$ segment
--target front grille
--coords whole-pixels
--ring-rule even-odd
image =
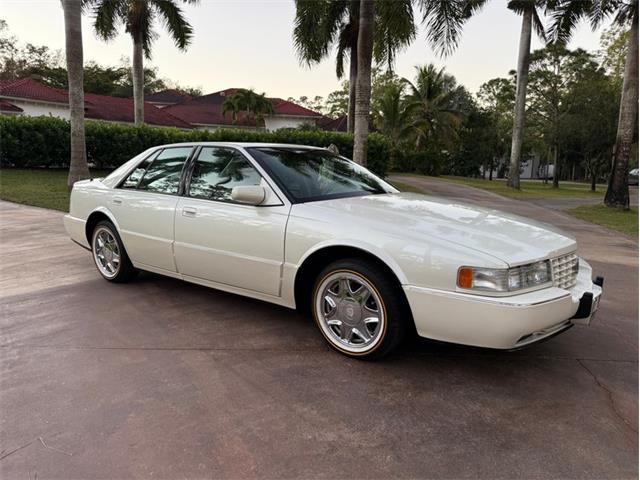
[[[576,285],[578,270],[578,256],[574,253],[573,253],[557,257],[551,260],[553,284],[556,287],[564,289],[569,289]]]

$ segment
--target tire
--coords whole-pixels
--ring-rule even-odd
[[[94,262],[98,271],[104,279],[111,282],[118,283],[124,283],[129,281],[135,277],[137,271],[133,266],[127,254],[122,241],[114,225],[109,221],[104,220],[97,223],[92,233],[91,242],[92,251]]]
[[[346,259],[330,263],[318,276],[311,293],[311,305],[314,319],[320,331],[331,347],[343,354],[353,358],[364,359],[378,359],[388,354],[400,344],[406,332],[407,322],[411,317],[404,295],[398,282],[383,269],[374,263],[359,259]]]

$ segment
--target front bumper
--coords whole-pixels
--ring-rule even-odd
[[[555,335],[569,328],[575,323],[588,324],[598,308],[603,288],[592,281],[592,268],[581,258],[576,286],[569,290],[552,287],[528,293],[505,297],[491,297],[444,291],[407,285],[403,287],[412,311],[417,331],[420,336],[437,340],[475,346],[503,349],[519,348]],[[587,312],[586,302],[590,306]]]

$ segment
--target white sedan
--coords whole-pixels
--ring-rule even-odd
[[[99,273],[110,282],[126,282],[140,269],[310,312],[327,342],[335,349],[351,357],[374,358],[390,352],[413,326],[422,337],[462,344],[503,349],[515,349],[557,334],[577,323],[588,323],[597,309],[602,290],[601,276],[594,283],[590,266],[578,257],[575,238],[550,226],[493,210],[412,193],[402,193],[364,168],[325,149],[295,145],[231,143],[198,143],[157,146],[135,157],[105,178],[76,182],[64,224],[72,240],[91,251]]]

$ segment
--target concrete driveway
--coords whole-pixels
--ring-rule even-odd
[[[606,292],[599,315],[591,327],[577,327],[547,342],[519,352],[508,353],[412,340],[397,354],[376,363],[349,360],[329,350],[310,320],[286,309],[145,273],[130,285],[112,285],[100,279],[87,252],[66,239],[60,213],[1,202],[0,478],[206,478],[638,478],[638,247],[636,241],[542,208],[454,186],[439,193],[537,216],[575,232],[581,243],[581,252],[606,279]]]

